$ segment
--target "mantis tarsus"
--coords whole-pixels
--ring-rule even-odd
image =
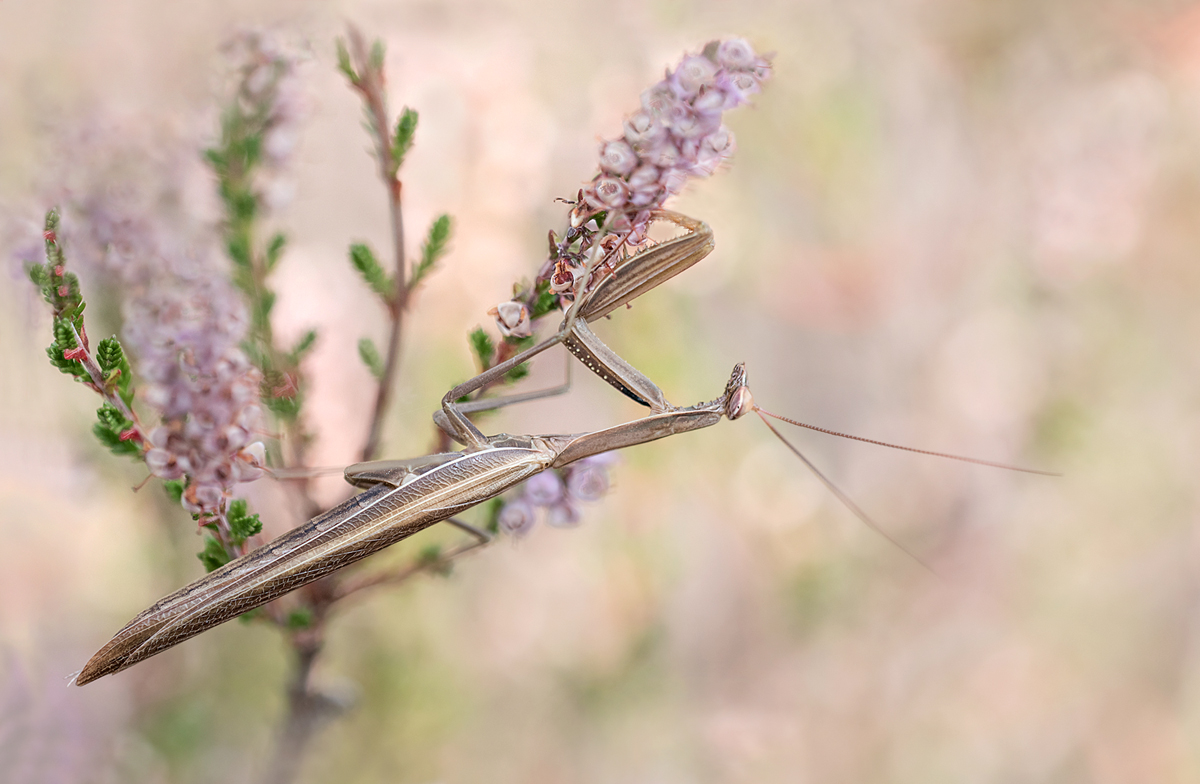
[[[606,346],[587,328],[587,322],[601,317],[701,260],[715,245],[708,225],[676,213],[660,212],[654,216],[685,228],[688,233],[617,261],[613,273],[588,289],[589,278],[601,259],[598,252],[585,268],[561,327],[553,336],[447,392],[435,421],[451,437],[465,445],[464,451],[436,454],[407,461],[380,461],[347,467],[346,479],[364,491],[303,525],[169,595],[138,615],[90,660],[75,680],[80,685],[129,667],[206,630],[331,573],[438,523],[496,496],[541,471],[564,466],[588,456],[714,425],[724,417],[734,420],[750,412],[766,414],[753,403],[742,364],[735,366],[723,393],[714,400],[681,409],[668,403],[660,388]],[[589,368],[626,395],[652,410],[646,417],[593,432],[570,435],[483,435],[465,414],[497,405],[493,400],[454,402],[500,378],[505,372],[561,342]],[[797,455],[868,525],[881,530],[797,451]]]

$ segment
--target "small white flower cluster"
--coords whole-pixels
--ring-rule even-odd
[[[265,454],[263,444],[253,436],[262,427],[259,400],[260,374],[238,347],[245,333],[246,321],[241,301],[222,276],[188,280],[186,288],[161,286],[128,303],[125,335],[138,360],[137,367],[144,381],[141,388],[143,402],[162,413],[162,424],[149,433],[150,446],[144,457],[150,472],[163,479],[189,478],[181,501],[190,512],[204,516],[224,516],[234,485],[261,477]]]
[[[606,494],[609,487],[608,467],[617,459],[611,452],[582,459],[559,471],[545,471],[532,477],[522,485],[520,495],[506,503],[499,515],[498,525],[508,533],[519,536],[528,533],[536,523],[540,510],[544,510],[546,523],[555,527],[572,527],[581,520],[580,504],[599,500]]]

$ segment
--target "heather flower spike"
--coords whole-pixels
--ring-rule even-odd
[[[624,121],[622,136],[600,143],[598,173],[578,194],[568,218],[568,228],[561,237],[551,231],[549,255],[524,303],[533,311],[533,298],[541,293],[538,286],[544,283],[558,298],[558,307],[574,298],[574,286],[595,243],[607,255],[617,251],[624,253],[645,242],[652,212],[663,207],[669,197],[680,192],[691,178],[709,176],[736,151],[733,133],[722,123],[723,113],[747,103],[770,75],[770,59],[757,54],[745,39],[736,38],[708,43],[699,54],[689,54],[659,82],[642,93],[640,107]],[[509,336],[512,326],[497,313],[492,313],[503,335]]]

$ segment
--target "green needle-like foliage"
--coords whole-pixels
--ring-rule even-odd
[[[394,282],[384,271],[370,247],[362,243],[356,243],[350,246],[349,254],[351,263],[374,293],[388,302],[394,293]]]
[[[377,379],[382,379],[385,372],[385,366],[382,358],[378,350],[373,341],[369,338],[363,337],[358,343],[358,350],[360,358],[372,374]]]
[[[134,425],[132,421],[126,419],[120,411],[109,403],[104,403],[97,411],[97,422],[93,426],[93,433],[98,440],[115,454],[141,459],[142,449],[135,441],[123,436],[131,431]]]
[[[133,400],[132,371],[127,358],[117,338],[113,336],[102,340],[97,347],[96,359],[101,369],[105,383],[120,396],[127,406],[131,406]]]
[[[402,165],[405,157],[413,144],[419,117],[417,111],[405,106],[398,118],[392,142],[392,176],[394,177]]]
[[[559,309],[559,298],[554,292],[550,291],[549,285],[549,281],[542,281],[537,285],[536,292],[536,297],[533,302],[530,315],[531,319],[535,320],[555,310]]]
[[[308,330],[295,345],[288,354],[290,361],[294,364],[299,364],[302,360],[316,344],[317,334],[316,330]]]
[[[495,354],[495,345],[491,337],[480,327],[478,327],[469,334],[469,342],[481,372],[490,368]]]
[[[258,514],[249,514],[248,505],[244,499],[237,499],[231,502],[227,516],[231,532],[236,544],[241,544],[247,539],[260,533],[263,527]]]
[[[179,505],[182,500],[182,496],[187,484],[185,480],[181,479],[175,480],[166,480],[162,482],[163,489],[174,504]]]
[[[214,537],[210,535],[206,536],[204,549],[196,555],[205,568],[206,572],[211,572],[232,560],[230,555],[218,540]]]
[[[285,624],[288,629],[292,631],[296,631],[306,629],[312,626],[315,619],[314,615],[311,609],[307,607],[300,607],[290,611],[286,618]]]
[[[344,39],[340,38],[336,40],[336,51],[338,68],[347,78],[352,84],[357,85],[360,78],[353,68],[350,55]]]
[[[442,213],[431,225],[424,243],[421,248],[421,258],[413,271],[411,286],[415,287],[428,273],[432,271],[436,263],[447,251],[448,242],[452,232],[453,225],[450,216]]]

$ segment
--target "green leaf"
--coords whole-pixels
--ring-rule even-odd
[[[449,215],[442,213],[431,225],[425,241],[421,248],[421,258],[413,272],[411,286],[415,287],[433,268],[438,259],[446,253],[448,243],[452,230],[452,221]]]
[[[176,480],[165,480],[163,483],[163,488],[166,493],[176,504],[180,504],[182,500],[182,496],[186,486],[186,480],[178,479]]]
[[[560,305],[559,297],[553,292],[549,290],[549,285],[548,281],[544,281],[538,285],[536,298],[534,299],[530,315],[532,321],[542,317],[555,310],[559,309]]]
[[[120,411],[110,404],[106,402],[97,411],[97,416],[99,423],[109,429],[117,432],[125,430],[132,426],[132,422],[128,421]]]
[[[117,433],[115,433],[100,423],[95,423],[93,427],[93,433],[100,442],[116,455],[140,458],[142,451],[137,444],[130,440],[122,441]]]
[[[231,196],[229,205],[232,219],[239,222],[248,223],[252,222],[256,215],[258,207],[258,201],[256,196],[252,191],[238,191]],[[255,156],[247,152],[246,156],[246,167],[250,169],[251,159]],[[247,144],[248,149],[256,146]]]
[[[309,330],[302,336],[289,353],[289,358],[293,364],[298,364],[304,357],[315,345],[317,338],[317,332],[314,330]]]
[[[493,498],[487,503],[486,518],[486,530],[490,533],[494,534],[498,532],[499,528],[499,520],[500,514],[504,507],[505,503],[501,497],[498,496]]]
[[[269,242],[266,251],[266,264],[268,272],[272,271],[281,258],[282,254],[287,242],[286,236],[281,233],[276,233]]]
[[[394,284],[382,268],[370,247],[361,243],[352,244],[349,251],[351,263],[359,272],[370,289],[386,301],[390,301],[394,288]]]
[[[263,397],[263,404],[277,416],[286,421],[294,421],[299,415],[302,405],[302,400],[298,394],[293,396],[283,397]]]
[[[236,543],[240,544],[249,538],[261,532],[262,524],[258,514],[249,514],[248,505],[244,499],[236,499],[231,502],[226,517],[229,524],[231,533]]]
[[[57,209],[51,209],[46,213],[44,225],[44,240],[48,265],[52,268],[57,265],[62,265],[65,261],[65,255],[57,239],[57,235],[60,227],[60,216]]]
[[[54,341],[47,349],[47,355],[52,365],[64,373],[86,381],[90,378],[82,362],[77,359],[70,359],[65,356],[66,352],[78,347],[72,323],[66,319],[56,318],[53,324]]]
[[[215,148],[209,148],[203,151],[203,157],[219,176],[227,167],[227,162],[225,157],[219,149]]]
[[[515,383],[527,377],[530,372],[529,363],[523,363],[512,368],[505,373],[505,379],[506,383]]]
[[[34,263],[28,266],[27,271],[31,281],[40,289],[44,290],[47,285],[49,285],[50,275],[46,265]]]
[[[207,572],[211,572],[229,562],[231,558],[229,554],[218,540],[214,537],[210,535],[206,537],[204,549],[197,556]]]
[[[344,39],[338,38],[336,42],[337,58],[337,64],[338,68],[347,78],[352,84],[357,85],[359,78],[352,65],[350,55]]]
[[[382,71],[384,66],[386,51],[385,46],[381,39],[376,39],[372,44],[371,51],[369,57],[371,67],[377,71]]]
[[[276,292],[269,290],[263,290],[258,303],[258,308],[264,320],[268,318],[276,302]]]
[[[490,336],[479,326],[469,334],[470,346],[481,372],[490,368],[495,352],[495,345]]]
[[[230,259],[238,266],[249,268],[252,262],[250,245],[248,236],[238,233],[228,237],[226,244],[226,252]],[[247,289],[244,285],[242,289]]]
[[[385,372],[385,368],[384,363],[378,350],[371,339],[364,337],[358,343],[358,351],[361,359],[376,379],[382,379]]]
[[[423,566],[436,563],[442,559],[442,549],[440,545],[436,544],[430,544],[422,548],[419,552],[417,558],[417,562]]]
[[[526,377],[530,371],[529,363],[525,362],[515,366],[505,373],[505,378],[507,383],[515,383]],[[532,336],[519,338],[510,336],[505,338],[505,342],[515,348],[514,355],[520,353],[534,345],[535,340]]]
[[[133,394],[132,384],[133,378],[131,369],[126,356],[117,338],[113,336],[102,340],[97,346],[96,359],[102,371],[106,384],[111,386],[128,406],[132,406]]]
[[[444,559],[441,545],[432,544],[420,549],[417,558],[417,565],[428,570],[433,573],[442,576],[450,575],[452,568],[452,562]]]
[[[115,454],[141,458],[142,450],[134,440],[122,440],[121,435],[133,427],[133,423],[127,419],[118,409],[106,402],[97,411],[97,422],[93,426],[93,433],[98,440]]]
[[[286,628],[295,631],[310,628],[313,624],[315,619],[312,610],[306,607],[302,607],[291,610],[288,614],[285,623]]]
[[[419,117],[418,112],[406,106],[398,118],[392,141],[392,176],[394,177],[402,165],[405,157],[413,144]]]

